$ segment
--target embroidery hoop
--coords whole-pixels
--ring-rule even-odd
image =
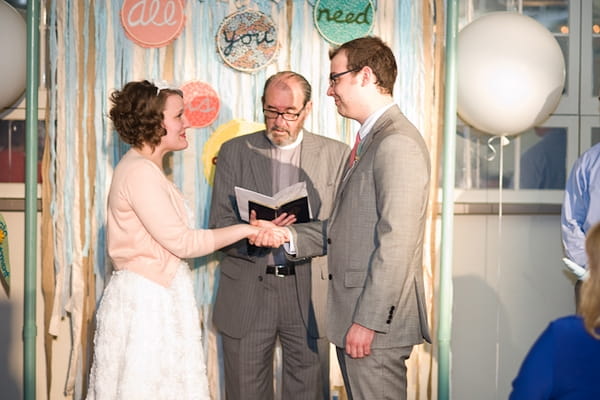
[[[220,109],[220,100],[217,93],[208,83],[201,81],[188,81],[179,88],[183,92],[184,98],[185,108],[184,112],[191,126],[195,128],[202,128],[211,125],[218,117]],[[198,101],[202,103],[207,102],[215,110],[205,111],[197,111],[190,109],[189,105],[195,101]]]
[[[374,23],[374,19],[376,8],[373,0],[346,0],[343,4],[337,0],[316,0],[313,9],[313,19],[314,25],[321,36],[327,41],[335,45],[340,45],[351,40],[369,35],[373,31]],[[364,6],[370,6],[371,23],[369,24],[367,29],[348,29],[348,27],[340,24],[322,23],[318,21],[320,7],[322,4],[335,6],[339,9],[344,6],[346,10],[351,7],[359,7],[366,9]]]
[[[130,26],[125,15],[127,10],[131,11],[136,4],[132,5],[130,0],[124,0],[123,4],[120,11],[120,17],[121,25],[127,37],[136,44],[142,47],[149,48],[158,48],[166,46],[176,39],[180,35],[184,28],[186,19],[185,14],[185,7],[182,0],[168,0],[175,4],[180,15],[179,23],[173,29],[167,25],[167,28],[162,28],[165,26],[157,27],[147,26],[143,28],[135,26]],[[165,5],[161,1],[161,8]]]
[[[217,32],[216,39],[216,46],[223,61],[232,68],[245,72],[254,72],[264,68],[276,58],[279,48],[278,34],[277,29],[272,19],[262,12],[253,10],[242,10],[229,15],[223,20]],[[240,27],[244,32],[241,37],[250,37],[250,43],[242,43],[235,47],[224,39],[226,32],[236,32]],[[253,44],[252,36],[261,41],[260,33],[264,33],[261,44],[249,46],[248,45]],[[261,45],[269,37],[273,38],[274,44],[270,45]],[[252,29],[261,26],[267,29],[257,30]]]

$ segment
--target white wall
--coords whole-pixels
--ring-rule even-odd
[[[0,385],[3,399],[18,399],[23,398],[23,345],[22,334],[23,330],[24,284],[24,212],[11,212],[1,211],[7,225],[11,274],[10,296],[0,287],[0,339]],[[36,348],[37,376],[41,376],[45,370],[44,364],[43,345],[39,333],[43,331],[43,304],[40,300],[42,292],[39,288],[40,270],[38,262],[38,287],[37,294],[38,300],[36,310],[36,320],[38,335],[36,342]],[[35,398],[46,399],[40,392],[44,391],[39,378],[38,377],[36,391],[39,395]]]
[[[11,277],[10,297],[0,286],[0,400],[15,400],[23,398],[23,341],[22,337],[24,314],[24,245],[25,217],[23,212],[11,211],[0,211],[5,219],[8,230]],[[36,277],[37,288],[36,295],[37,299],[36,314],[37,335],[36,342],[36,400],[47,400],[46,387],[46,379],[45,356],[43,344],[43,300],[41,290],[41,267],[40,260],[41,250],[38,245],[37,279]],[[65,382],[66,376],[65,367],[68,363],[70,344],[70,335],[67,321],[63,321],[60,328],[61,336],[53,341],[53,351],[54,355],[52,371],[54,384],[49,398],[53,399],[68,398],[63,395],[63,388],[61,384]],[[38,227],[41,221],[41,216],[38,212]]]
[[[501,237],[498,230],[499,224],[499,215],[456,215],[455,220],[453,280],[454,290],[454,299],[451,350],[452,354],[451,391],[453,399],[506,399],[510,392],[512,382],[528,349],[551,320],[559,316],[575,313],[573,282],[562,266],[562,250],[560,238],[560,215],[503,215],[501,225]]]

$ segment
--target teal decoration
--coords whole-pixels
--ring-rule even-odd
[[[9,295],[10,289],[10,264],[9,259],[8,236],[8,232],[7,225],[1,213],[0,216],[0,281],[7,295]]]
[[[323,38],[337,46],[353,39],[366,36],[371,33],[374,23],[374,5],[372,0],[349,0],[342,2],[338,0],[317,0],[314,6],[313,13],[315,26]]]

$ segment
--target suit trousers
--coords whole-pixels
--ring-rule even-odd
[[[337,354],[347,394],[349,400],[405,400],[407,396],[407,370],[405,362],[410,356],[413,346],[378,349],[371,349],[371,354],[363,358],[351,358],[343,348],[336,347]]]
[[[222,334],[226,393],[226,400],[274,400],[273,361],[274,351],[278,338],[282,348],[282,376],[281,383],[282,399],[299,400],[319,400],[323,398],[322,379],[317,339],[309,336],[301,315],[297,296],[295,276],[278,277],[274,275],[264,275],[260,290],[264,290],[264,302],[256,313],[256,319],[246,335],[238,339]]]

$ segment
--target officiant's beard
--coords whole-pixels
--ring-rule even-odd
[[[301,129],[302,129],[301,124],[296,131],[292,131],[291,129],[283,127],[277,125],[273,125],[270,129],[267,129],[267,136],[272,143],[278,146],[285,146],[291,144],[295,142]]]

